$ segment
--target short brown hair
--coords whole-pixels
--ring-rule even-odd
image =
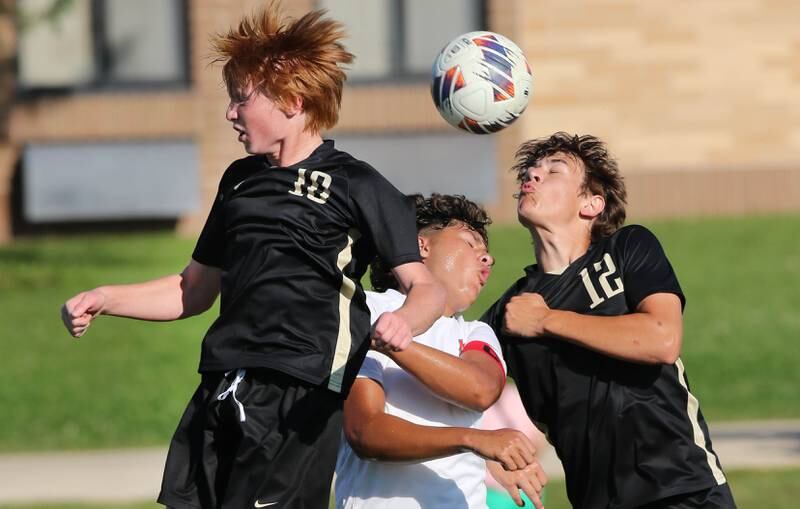
[[[415,194],[408,196],[416,205],[416,223],[418,233],[430,229],[441,230],[458,222],[479,234],[487,246],[489,245],[487,227],[492,221],[488,214],[481,206],[461,195],[446,195],[434,193],[427,198],[420,194]],[[398,289],[399,285],[390,271],[380,259],[376,258],[370,266],[370,282],[374,291],[385,291],[390,288]]]
[[[583,163],[585,171],[582,192],[603,196],[605,200],[605,209],[595,220],[592,226],[592,238],[596,239],[612,234],[625,223],[627,194],[623,177],[620,173],[616,161],[609,153],[605,144],[599,139],[591,135],[573,135],[563,132],[558,132],[550,136],[531,140],[521,144],[515,155],[516,160],[512,170],[516,172],[518,181],[522,182],[529,168],[536,165],[542,158],[561,152],[574,156]]]
[[[223,79],[232,98],[249,86],[276,102],[281,109],[287,110],[297,98],[302,99],[304,111],[307,115],[305,130],[316,132],[333,127],[338,120],[343,84],[347,78],[342,65],[351,63],[354,58],[339,41],[346,36],[342,23],[324,17],[325,10],[314,10],[297,19],[283,18],[280,12],[280,1],[272,1],[258,13],[242,19],[237,28],[215,36],[212,41],[215,54],[214,62],[224,62]]]

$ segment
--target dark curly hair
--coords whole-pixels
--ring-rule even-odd
[[[462,223],[472,230],[479,234],[487,246],[489,245],[487,227],[492,222],[488,214],[481,206],[461,195],[446,195],[434,193],[427,198],[420,194],[413,194],[408,197],[415,203],[416,213],[417,232],[422,232],[430,229],[441,230],[457,222]],[[375,258],[370,266],[370,282],[374,290],[381,292],[390,289],[398,289],[399,285],[388,268],[380,258]]]
[[[526,175],[527,170],[543,158],[560,152],[574,156],[583,163],[585,173],[582,191],[603,196],[605,200],[605,209],[595,220],[592,227],[592,236],[593,240],[610,235],[623,225],[626,217],[626,205],[627,195],[624,180],[619,171],[616,160],[610,155],[605,144],[599,139],[591,135],[573,135],[563,132],[558,132],[550,136],[531,140],[521,144],[515,155],[516,160],[512,170],[516,172],[518,181],[522,182]]]

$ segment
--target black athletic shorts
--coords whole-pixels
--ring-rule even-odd
[[[733,498],[729,485],[727,483],[695,492],[678,495],[654,502],[641,507],[641,509],[736,509],[736,505]]]
[[[269,507],[282,508],[328,508],[331,484],[341,435],[342,417],[342,397],[322,387],[312,386],[288,375],[270,370],[231,371],[226,377],[221,374],[204,374],[200,385],[188,405],[171,442],[158,502],[172,508],[233,509]]]

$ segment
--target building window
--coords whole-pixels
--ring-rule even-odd
[[[42,14],[53,4],[54,0],[16,0],[21,21],[18,36],[18,86],[24,93],[52,89],[73,89],[165,87],[185,86],[188,82],[187,0],[72,0],[55,15],[43,19]]]
[[[449,193],[462,194],[480,203],[497,203],[500,198],[498,194],[498,181],[496,169],[497,137],[470,135],[452,130],[439,133],[388,133],[363,135],[351,134],[337,134],[336,147],[350,153],[357,154],[372,165],[402,192],[428,194],[445,190]]]
[[[332,17],[344,23],[348,31],[347,47],[356,57],[348,76],[355,81],[418,79],[428,77],[435,56],[454,37],[462,33],[485,28],[484,2],[476,0],[357,0],[318,0],[319,7],[327,9]]]

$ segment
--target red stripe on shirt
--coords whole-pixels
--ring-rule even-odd
[[[506,374],[499,356],[489,344],[482,341],[474,340],[461,347],[461,353],[463,353],[472,350],[484,352],[492,358],[496,363],[500,370],[500,374],[503,381],[504,386],[506,382]]]

